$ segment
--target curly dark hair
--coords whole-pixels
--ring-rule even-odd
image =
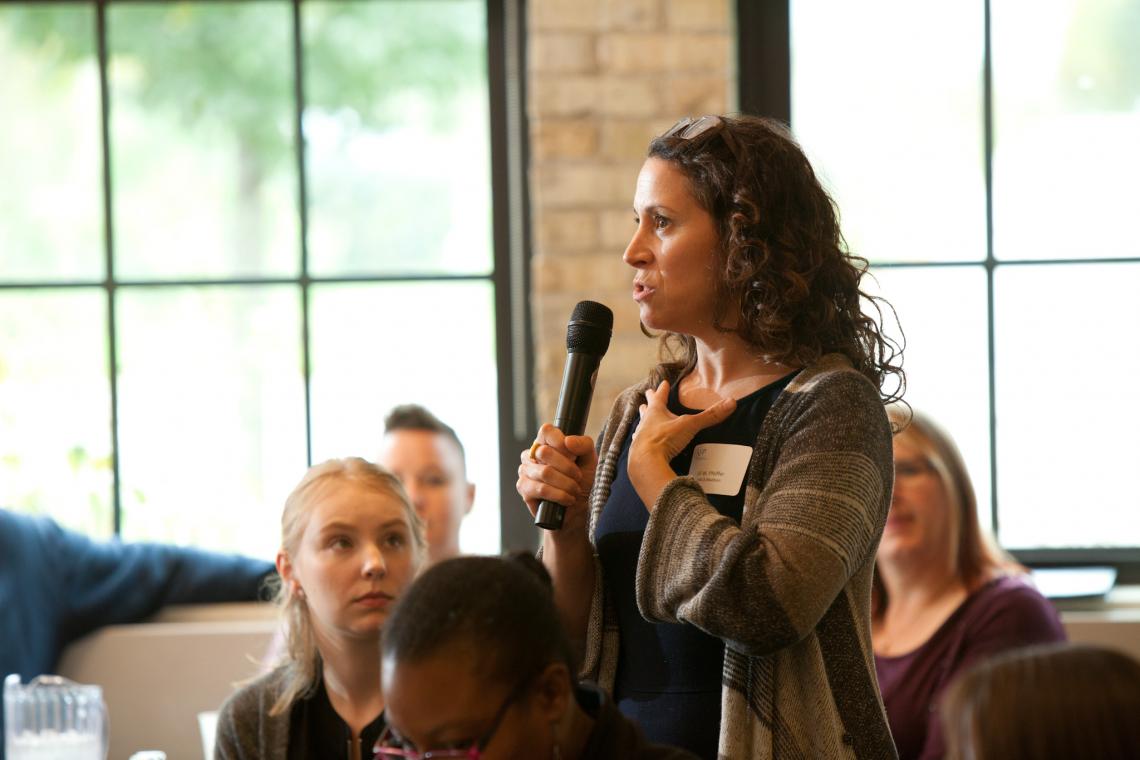
[[[418,662],[459,645],[474,654],[478,676],[510,687],[540,672],[548,663],[563,662],[572,675],[577,672],[577,661],[553,600],[552,580],[542,563],[528,552],[515,552],[507,557],[467,556],[440,561],[422,573],[403,595],[383,627],[383,658],[396,662]]]
[[[737,334],[769,361],[805,367],[826,353],[841,352],[878,388],[885,404],[900,400],[905,389],[901,345],[882,332],[883,306],[894,313],[890,304],[861,290],[860,283],[869,266],[868,261],[849,252],[840,229],[837,209],[797,142],[783,124],[767,118],[745,115],[718,117],[718,125],[692,137],[660,136],[651,141],[647,156],[672,162],[685,176],[695,200],[714,217],[720,241],[716,293],[719,309],[712,322],[716,329]],[[689,336],[669,332],[661,336],[663,364],[656,369],[655,379],[694,368],[696,360],[695,341]],[[864,311],[863,301],[877,312],[874,317]],[[896,379],[890,390],[883,390],[890,375]]]

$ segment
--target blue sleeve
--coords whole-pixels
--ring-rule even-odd
[[[265,578],[274,570],[271,563],[239,556],[213,553],[195,549],[152,543],[97,542],[79,534],[61,530],[56,560],[64,569],[60,591],[66,601],[63,621],[63,642],[73,640],[101,626],[134,622],[149,616],[165,605],[258,600]]]

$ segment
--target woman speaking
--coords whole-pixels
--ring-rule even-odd
[[[563,529],[544,534],[543,559],[553,578],[559,611],[584,650],[584,674],[611,691],[621,710],[642,725],[651,741],[681,746],[707,758],[838,757],[887,758],[896,756],[875,681],[870,635],[870,595],[875,552],[889,507],[892,478],[891,431],[883,405],[902,394],[900,356],[862,306],[876,303],[859,290],[867,262],[847,253],[832,201],[786,128],[764,118],[707,116],[683,120],[651,143],[633,195],[635,232],[622,258],[633,270],[633,294],[643,327],[661,333],[662,363],[616,400],[595,452],[594,441],[544,425],[521,461],[517,489],[533,513],[544,498],[567,506]],[[892,375],[899,393],[881,391]]]

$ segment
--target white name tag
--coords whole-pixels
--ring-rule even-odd
[[[695,448],[690,468],[689,475],[697,480],[706,494],[727,495],[735,495],[739,492],[753,452],[752,447],[732,444],[701,444]]]

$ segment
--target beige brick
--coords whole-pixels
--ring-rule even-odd
[[[528,24],[531,30],[551,30],[558,31],[583,30],[594,30],[598,28],[602,15],[602,7],[611,0],[531,0],[527,4]]]
[[[552,210],[536,215],[535,223],[537,244],[540,252],[553,253],[597,248],[599,244],[599,215],[595,211],[578,209],[566,210]]]
[[[537,32],[529,36],[529,49],[528,56],[531,71],[535,73],[590,73],[596,68],[596,48],[595,35],[586,33]]]
[[[593,207],[603,203],[615,194],[615,190],[608,185],[613,181],[611,169],[605,165],[585,164],[545,163],[531,167],[532,189],[537,199],[536,208],[579,206]]]
[[[607,188],[609,193],[604,199],[610,208],[623,209],[631,209],[637,178],[643,163],[641,159],[631,161],[615,162],[609,166]]]
[[[730,12],[728,0],[665,0],[664,11],[665,21],[667,28],[689,31],[717,31],[728,32],[730,25]]]
[[[578,293],[584,298],[597,298],[598,292],[611,291],[622,286],[629,278],[629,268],[622,260],[620,254],[599,254],[595,253],[572,256],[555,256],[540,254],[532,257],[532,277],[538,288],[548,292],[555,291],[565,294]]]
[[[548,163],[532,167],[532,187],[537,197],[537,207],[542,208],[563,208],[573,206],[592,208],[608,206],[628,206],[631,201],[640,164],[582,164]]]
[[[648,144],[655,135],[661,133],[655,120],[607,120],[601,124],[600,154],[604,157],[622,160],[635,160],[644,158]]]
[[[607,0],[601,4],[600,21],[604,28],[611,29],[638,30],[655,30],[660,28],[664,21],[662,0]]]
[[[732,107],[735,70],[731,35],[733,5],[727,0],[529,0],[528,11],[531,209],[536,248],[532,266],[532,310],[535,345],[536,406],[542,420],[553,415],[564,362],[566,321],[575,303],[586,298],[609,304],[616,314],[612,347],[603,361],[587,430],[595,436],[618,392],[643,378],[656,360],[657,343],[638,332],[638,311],[629,294],[632,271],[620,258],[634,230],[630,205],[636,179],[648,141],[682,116],[726,112]]]
[[[696,76],[681,76],[670,78],[663,88],[663,94],[665,110],[677,116],[697,116],[707,114],[723,114],[729,111],[728,102],[728,83],[724,76],[698,75]]]
[[[600,83],[600,112],[608,116],[631,117],[651,117],[660,114],[662,99],[662,82],[657,78],[635,77],[604,77]]]
[[[614,339],[603,363],[603,372],[599,374],[599,381],[603,381],[603,389],[615,395],[625,388],[644,379],[656,362],[657,354],[656,340],[639,335],[634,339],[628,340]]]
[[[607,209],[600,212],[599,217],[599,246],[609,249],[620,247],[623,251],[630,241],[636,228],[631,203],[627,203],[625,207],[620,209]]]
[[[634,334],[618,333],[615,329],[615,334],[602,365],[598,381],[603,393],[616,395],[625,388],[644,379],[656,362],[657,356],[657,342],[638,333]],[[615,311],[615,328],[618,323],[618,315]],[[634,325],[638,324],[634,315]]]
[[[667,56],[670,51],[668,38],[663,34],[612,33],[601,35],[598,39],[598,62],[602,71],[612,74],[661,72],[667,70],[670,66]]]
[[[665,41],[665,56],[672,70],[687,73],[710,72],[725,75],[730,69],[732,64],[730,39],[726,34],[706,33],[677,33],[668,35]]]
[[[531,151],[536,160],[567,158],[585,158],[597,154],[599,145],[599,126],[595,120],[580,118],[567,120],[540,119],[531,121]]]
[[[566,259],[537,252],[531,256],[531,283],[533,288],[540,292],[560,292],[564,289],[556,277],[561,263]]]
[[[528,105],[531,118],[552,117],[579,117],[596,113],[602,85],[597,77],[583,75],[531,75]]]

